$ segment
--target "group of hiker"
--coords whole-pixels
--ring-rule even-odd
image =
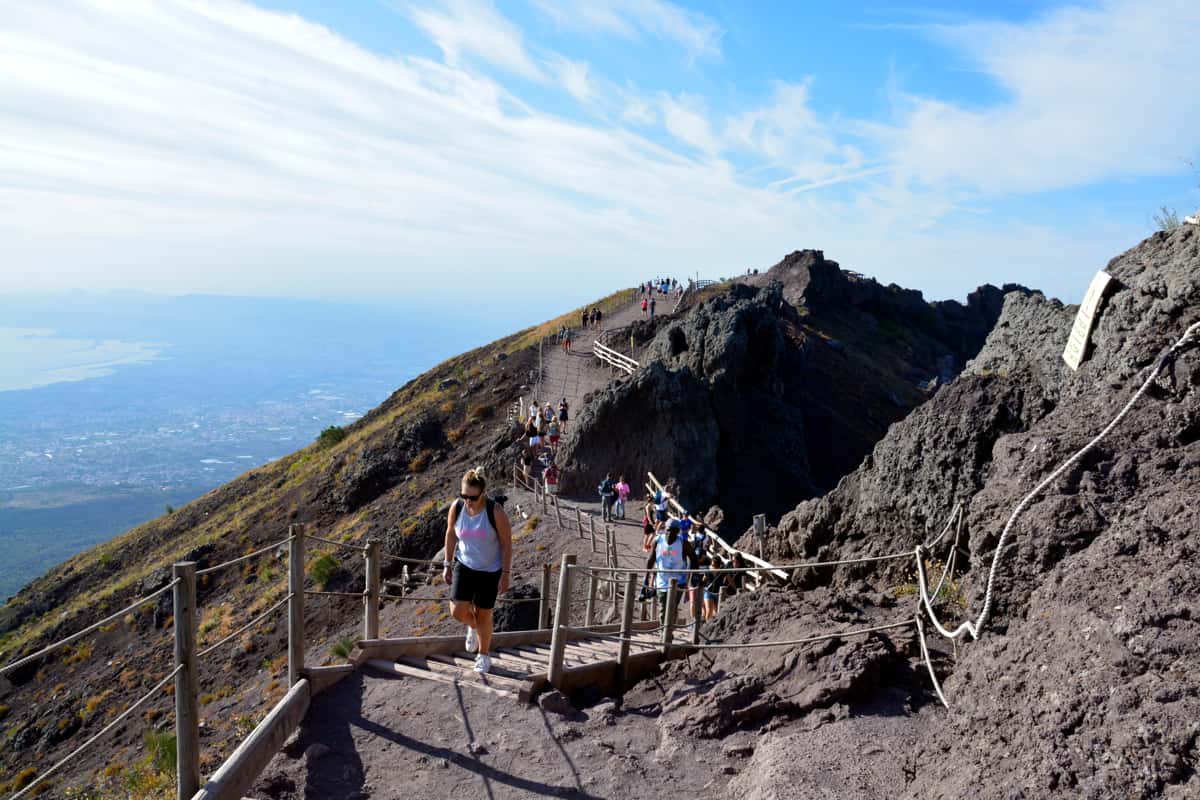
[[[655,317],[658,297],[661,296],[665,297],[671,294],[682,295],[684,288],[675,278],[657,278],[652,281],[648,281],[638,286],[635,291],[635,298],[640,297],[640,308],[643,316],[651,319]]]
[[[706,621],[716,616],[722,588],[729,597],[743,589],[744,572],[726,573],[716,571],[729,568],[743,569],[746,565],[741,554],[736,551],[730,559],[718,552],[703,522],[694,520],[685,510],[678,519],[669,514],[670,494],[660,489],[653,494],[646,495],[642,524],[643,534],[643,551],[647,553],[646,570],[654,570],[645,574],[644,591],[650,591],[650,581],[654,581],[653,591],[658,594],[660,615],[664,615],[671,580],[675,579],[678,591],[685,593],[687,603],[694,609],[700,604],[700,617]]]
[[[548,401],[543,407],[535,400],[530,403],[523,429],[521,454],[519,464],[526,479],[533,480],[532,469],[535,462],[542,462],[546,471],[553,467],[556,471],[553,491],[557,491],[557,468],[554,463],[562,436],[565,432],[569,421],[569,403],[565,397],[559,402],[557,410]]]

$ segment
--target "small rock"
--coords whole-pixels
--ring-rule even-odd
[[[311,745],[305,749],[304,754],[305,758],[310,761],[317,760],[326,756],[332,753],[331,747],[319,742]]]
[[[454,378],[448,378],[439,382],[438,387],[439,390],[443,390],[460,385],[460,381]]]
[[[485,746],[476,742],[472,742],[468,744],[467,749],[470,754],[474,756],[481,756],[489,753],[489,749]]]
[[[727,765],[722,768],[721,772],[726,775],[734,775],[738,774],[738,769],[731,765]]]
[[[722,753],[725,757],[734,758],[749,758],[754,754],[755,748],[753,744],[745,743],[731,743],[725,745],[722,749]]]
[[[441,758],[443,759],[438,759],[436,763],[439,768],[448,769],[450,765],[447,759]]]
[[[504,353],[498,353],[494,355],[497,362],[501,362],[507,359],[508,355]]]
[[[542,694],[538,699],[539,706],[545,711],[562,715],[572,715],[576,713],[576,710],[567,697],[557,690],[552,690]]]

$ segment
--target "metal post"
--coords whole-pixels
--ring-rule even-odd
[[[547,629],[549,626],[549,599],[551,576],[551,564],[543,564],[543,568],[541,580],[539,608],[539,629]]]
[[[572,568],[577,560],[573,554],[563,554],[562,557],[553,631],[551,641],[551,650],[548,677],[549,683],[557,689],[561,689],[563,685],[563,665],[567,633],[564,627],[568,623],[572,575]]]
[[[375,538],[367,541],[367,548],[365,556],[365,583],[363,639],[377,639],[379,634],[381,562],[381,542]]]
[[[597,575],[593,572],[589,571],[588,576],[588,591],[585,616],[587,626],[591,626],[595,624],[595,603],[597,591]]]
[[[669,583],[664,610],[664,619],[661,640],[661,651],[662,655],[665,659],[669,654],[676,610],[678,588],[676,579],[672,578]]]
[[[294,686],[299,682],[304,665],[305,649],[304,634],[305,624],[304,601],[304,575],[305,549],[303,528],[293,525],[288,527],[291,540],[289,552],[289,572],[288,587],[290,595],[288,606],[288,686]]]
[[[699,644],[700,636],[700,628],[703,617],[703,587],[699,586],[691,588],[693,625],[692,636],[692,644]]]
[[[622,691],[628,685],[630,640],[632,633],[632,625],[637,576],[633,573],[627,573],[625,587],[625,596],[621,619],[621,641],[619,645],[618,664],[620,686]]]
[[[181,800],[192,797],[200,788],[199,746],[198,681],[196,646],[196,579],[194,562],[181,562],[173,566],[173,577],[179,581],[173,589],[175,646],[174,657],[176,667],[183,667],[175,676],[176,745],[177,749],[177,797]]]
[[[592,553],[598,553],[597,544],[595,520],[595,515],[588,515],[591,538]]]
[[[758,544],[758,555],[760,559],[764,559],[764,544],[766,532],[766,519],[764,514],[758,514],[753,517],[754,536]]]

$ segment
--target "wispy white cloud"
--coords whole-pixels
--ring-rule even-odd
[[[1007,93],[1006,100],[985,108],[970,108],[929,97],[896,93],[893,99],[899,115],[892,124],[868,127],[899,174],[915,182],[938,187],[957,186],[988,195],[1060,189],[1118,177],[1176,172],[1180,156],[1192,154],[1200,127],[1200,93],[1194,89],[1200,68],[1200,4],[1190,0],[1114,1],[1093,6],[1061,8],[1027,24],[975,23],[930,26],[923,30],[936,41],[949,47]]]
[[[564,271],[578,277],[565,289],[581,299],[662,271],[716,275],[771,263],[787,250],[815,245],[855,267],[941,295],[961,292],[983,280],[1020,280],[1067,291],[1141,229],[1141,219],[1120,226],[1098,219],[1086,233],[987,218],[966,224],[952,216],[993,196],[1151,171],[1200,143],[1196,93],[1185,91],[1180,75],[1197,75],[1194,10],[1167,0],[1058,13],[1013,30],[990,24],[932,29],[1009,90],[1010,98],[993,108],[966,108],[928,97],[898,96],[897,116],[883,123],[829,118],[813,110],[814,82],[779,83],[761,103],[729,111],[696,94],[643,91],[530,41],[489,2],[422,3],[402,8],[443,52],[443,61],[371,53],[318,24],[232,0],[58,0],[0,6],[0,240],[5,243],[0,289],[109,286],[296,294],[478,293],[509,297]],[[584,122],[530,105],[517,88],[527,80],[558,87],[597,110]],[[609,4],[611,32],[636,38],[662,35],[622,4]],[[1140,9],[1151,4],[1175,21],[1165,36]],[[1052,270],[1070,258],[1075,273],[1056,279]],[[1091,82],[1114,83],[1111,97]],[[1113,45],[1120,31],[1138,41]]]
[[[720,26],[706,15],[665,0],[534,0],[535,5],[562,27],[585,32],[610,34],[629,39],[637,39],[647,35],[675,43],[682,47],[690,58],[701,57],[718,57],[721,53],[720,42],[723,32]]]
[[[397,6],[441,48],[447,64],[458,66],[464,58],[472,57],[517,75],[534,80],[545,80],[545,75],[526,51],[521,30],[498,11],[490,0],[447,0],[438,6],[418,5]]]

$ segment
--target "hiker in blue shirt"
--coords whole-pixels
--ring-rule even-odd
[[[601,498],[602,508],[602,517],[603,521],[608,522],[614,520],[613,509],[614,502],[617,495],[616,485],[610,472],[597,488]]]
[[[659,594],[660,621],[666,620],[665,609],[670,582],[673,578],[676,582],[677,591],[682,591],[688,585],[688,573],[681,570],[698,569],[698,560],[690,544],[680,533],[678,521],[673,519],[668,524],[666,530],[658,535],[653,548],[647,557],[646,568],[653,570],[655,590]],[[647,584],[651,578],[651,574],[647,573]],[[678,593],[675,606],[678,607]]]

